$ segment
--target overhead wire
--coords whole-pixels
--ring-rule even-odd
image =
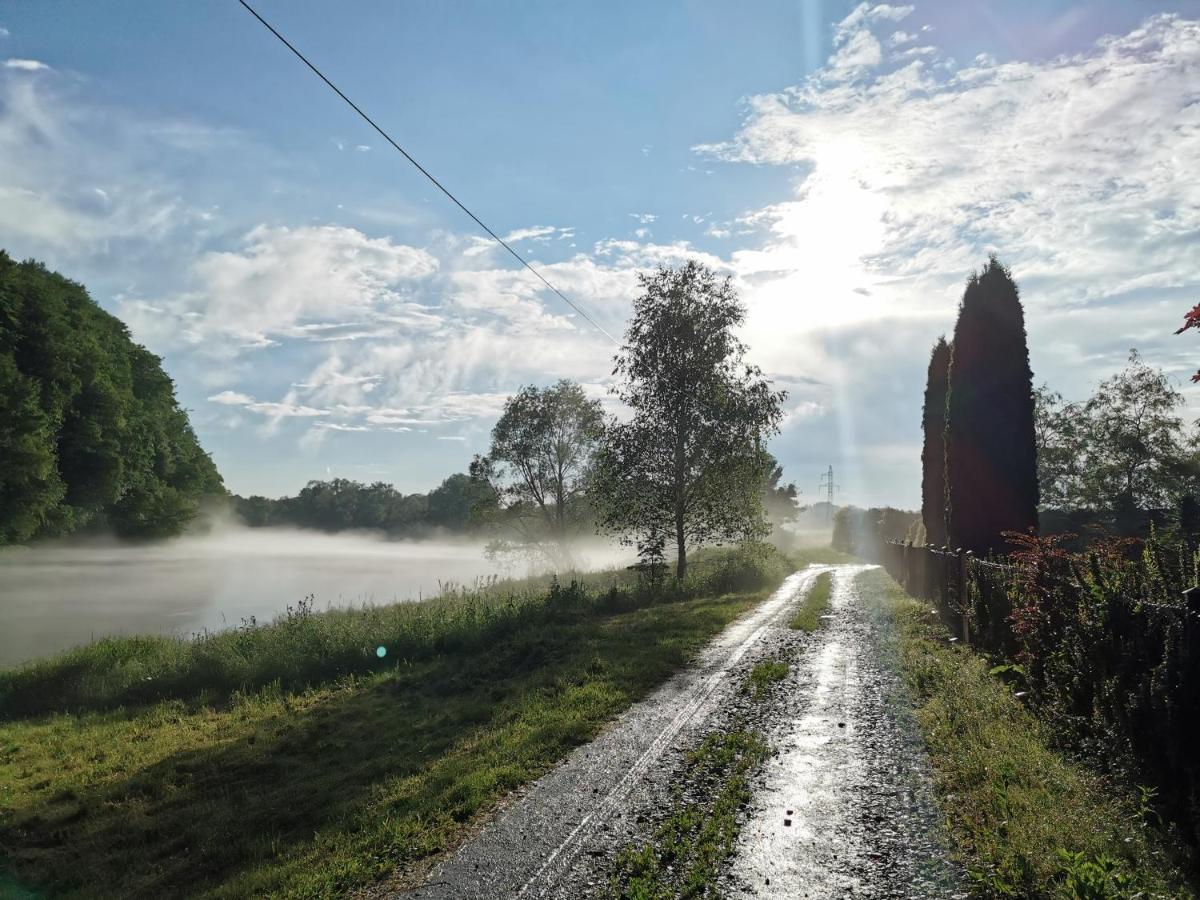
[[[552,292],[599,332],[616,345],[620,343],[578,304],[563,293],[461,201],[338,87],[314,64],[245,0],[237,0],[240,4],[379,134],[437,188],[526,269],[536,277]]]

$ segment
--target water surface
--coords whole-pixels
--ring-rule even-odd
[[[499,573],[499,565],[486,559],[480,543],[447,541],[391,542],[375,537],[286,530],[230,528],[151,545],[126,545],[111,541],[75,542],[26,548],[8,548],[0,553],[0,666],[8,666],[106,636],[140,633],[190,635],[204,629],[214,630],[237,625],[252,616],[266,622],[308,595],[314,595],[316,608],[414,600],[438,592],[440,580],[471,584],[477,578]]]

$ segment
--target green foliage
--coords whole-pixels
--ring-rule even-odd
[[[587,496],[593,469],[592,459],[603,433],[604,421],[599,401],[589,400],[580,385],[564,379],[549,388],[526,387],[506,401],[504,411],[491,433],[491,446],[487,456],[477,456],[471,465],[471,477],[489,486],[502,513],[494,524],[514,532],[523,546],[552,542],[562,557],[568,553],[569,542],[592,528],[593,520]]]
[[[965,289],[952,341],[946,409],[946,467],[947,529],[950,546],[984,555],[1005,550],[1004,531],[1024,532],[1037,528],[1038,484],[1033,393],[1024,322],[1017,286],[1008,271],[993,256],[981,272],[972,275]]]
[[[1182,395],[1163,371],[1145,364],[1135,349],[1131,351],[1125,369],[1101,383],[1092,397],[1082,402],[1063,402],[1062,396],[1044,387],[1037,392],[1037,424],[1039,472],[1044,504],[1058,509],[1089,509],[1108,526],[1125,534],[1130,530],[1125,520],[1135,511],[1172,506],[1196,488],[1198,471],[1194,443],[1185,437],[1183,420],[1178,413],[1185,403]]]
[[[799,493],[793,481],[782,485],[783,470],[774,456],[768,452],[763,452],[763,458],[765,473],[763,488],[763,502],[764,510],[772,527],[776,528],[795,519],[798,513],[797,501]]]
[[[747,688],[754,696],[756,700],[761,700],[766,696],[771,685],[784,679],[790,670],[789,664],[782,660],[765,660],[756,664],[751,671]]]
[[[778,429],[784,395],[773,390],[758,368],[744,364],[745,347],[733,333],[744,321],[745,310],[728,279],[722,280],[704,266],[691,260],[680,269],[662,268],[654,275],[640,276],[644,293],[635,300],[632,319],[614,371],[623,380],[613,393],[634,413],[629,421],[611,423],[599,459],[595,496],[603,524],[636,544],[645,559],[661,563],[667,544],[675,546],[678,578],[686,576],[688,546],[756,538],[766,533],[762,500],[764,478],[769,470],[762,443]]]
[[[832,573],[824,572],[817,576],[804,599],[798,607],[789,624],[791,628],[810,633],[816,631],[822,624],[822,616],[828,613],[831,607],[832,589]]]
[[[312,480],[296,496],[273,499],[257,496],[234,498],[234,509],[243,522],[251,527],[290,526],[334,532],[353,529],[380,529],[394,536],[419,537],[438,529],[459,532],[475,529],[488,517],[496,503],[489,488],[464,474],[456,472],[428,494],[403,495],[390,484],[379,482],[368,485],[346,479]]]
[[[675,600],[641,592],[621,573],[589,575],[589,584],[548,589],[506,585],[454,591],[427,603],[322,614],[301,605],[275,623],[185,642],[145,638],[107,641],[3,678],[5,713],[70,708],[73,713],[0,721],[0,843],[17,879],[52,895],[138,897],[343,897],[380,882],[385,894],[409,886],[424,862],[459,843],[505,794],[538,777],[680,667],[775,584],[763,584],[757,594]]]
[[[1078,898],[1083,896],[1177,898],[1192,896],[1173,860],[1170,846],[1141,813],[1139,800],[1057,749],[1051,727],[1030,712],[1004,681],[988,674],[989,663],[962,646],[948,644],[946,632],[929,604],[908,597],[879,569],[859,576],[865,600],[889,625],[929,754],[943,814],[959,855],[980,896],[1022,898]],[[1078,891],[1119,888],[1129,893],[1089,894]]]
[[[738,814],[750,797],[749,774],[765,760],[770,750],[760,734],[743,728],[725,733],[708,735],[700,747],[688,756],[686,769],[680,783],[675,786],[675,794],[669,814],[657,826],[650,841],[641,846],[628,846],[617,856],[616,871],[609,883],[608,897],[626,900],[673,900],[677,898],[719,898],[716,882],[720,867],[732,853],[739,830]]]
[[[928,369],[923,408],[922,486],[922,517],[925,538],[921,543],[928,543],[934,546],[945,546],[947,542],[945,477],[946,473],[945,446],[946,408],[951,350],[944,337],[939,337],[932,351]]]
[[[1180,595],[1196,583],[1198,558],[1185,544],[1149,540],[1139,553],[1132,541],[1097,543],[1081,554],[1066,551],[1061,537],[1020,536],[1009,568],[976,566],[972,573],[972,624],[978,638],[989,650],[1017,662],[1030,705],[1053,726],[1059,742],[1079,750],[1110,771],[1134,776],[1157,789],[1159,809],[1178,825],[1191,844],[1200,844],[1200,764],[1192,750],[1200,740],[1200,722],[1192,712],[1200,706],[1200,623]],[[997,609],[1003,612],[1007,630],[992,625]]]
[[[178,533],[195,513],[202,497],[223,494],[222,482],[209,456],[201,449],[158,358],[133,342],[123,324],[100,308],[80,286],[34,262],[15,263],[0,250],[0,472],[0,544],[68,533],[80,527],[111,525],[119,535],[134,537],[159,537]]]

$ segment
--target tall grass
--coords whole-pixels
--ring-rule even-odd
[[[223,702],[238,692],[251,692],[270,685],[293,691],[445,655],[483,653],[529,625],[560,618],[611,614],[651,604],[760,588],[782,577],[787,562],[770,547],[757,545],[697,554],[692,573],[683,583],[668,579],[652,584],[625,569],[572,577],[566,584],[555,578],[444,587],[440,595],[422,602],[315,611],[310,600],[303,600],[267,625],[249,621],[231,630],[188,637],[144,636],[107,638],[0,674],[0,720],[58,712],[76,712],[178,699],[205,704]]]

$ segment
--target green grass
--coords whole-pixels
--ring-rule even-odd
[[[779,681],[786,677],[790,669],[789,663],[779,660],[765,660],[755,665],[750,674],[747,687],[754,695],[755,699],[761,700],[766,696],[771,684]]]
[[[824,572],[817,576],[804,599],[800,604],[789,623],[791,628],[811,633],[817,630],[822,624],[822,616],[828,613],[831,607],[832,585],[832,573]]]
[[[988,897],[1113,898],[1194,896],[1184,883],[1143,801],[1054,749],[1047,728],[1026,709],[1003,681],[989,673],[988,663],[965,648],[951,645],[929,604],[908,597],[881,569],[860,575],[865,597],[894,632],[901,668],[916,703],[916,715],[929,750],[941,806],[954,844],[979,895]]]
[[[697,581],[672,595],[647,595],[631,588],[589,589],[579,586],[519,595],[465,592],[413,608],[293,615],[274,625],[191,643],[137,639],[105,642],[4,676],[5,719],[0,722],[0,844],[15,882],[39,893],[76,897],[245,896],[340,897],[370,883],[406,884],[433,858],[455,845],[503,794],[544,773],[574,747],[591,739],[604,723],[682,666],[732,619],[760,600],[784,572],[759,569],[759,589],[720,596],[680,596],[714,582]],[[373,653],[378,644],[402,647],[380,661]],[[141,672],[161,683],[143,690],[137,682]],[[714,561],[708,578],[731,579]],[[73,713],[38,713],[64,707]]]
[[[739,829],[738,812],[750,798],[748,775],[768,756],[768,748],[759,733],[739,729],[727,732],[710,734],[698,749],[690,754],[682,781],[677,785],[670,814],[655,828],[651,840],[641,846],[628,846],[618,855],[608,895],[629,900],[662,900],[717,897],[715,880],[722,864],[732,853]]]

